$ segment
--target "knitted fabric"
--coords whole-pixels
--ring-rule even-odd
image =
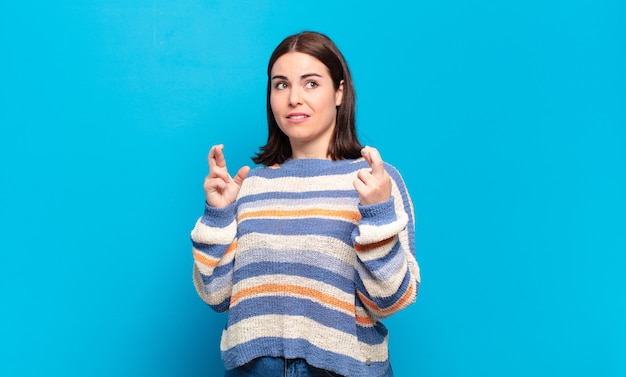
[[[335,161],[316,159],[294,159],[277,166],[255,168],[243,182],[237,201],[224,209],[206,205],[204,214],[197,222],[191,234],[194,260],[193,281],[199,296],[217,312],[229,311],[227,325],[223,332],[220,346],[225,368],[231,369],[263,356],[305,359],[311,365],[348,376],[382,376],[389,367],[387,330],[380,320],[414,302],[419,286],[419,268],[414,255],[414,221],[412,204],[404,183],[396,169],[385,163],[385,168],[392,179],[392,198],[376,205],[361,206],[353,182],[359,170],[370,168],[364,159]]]

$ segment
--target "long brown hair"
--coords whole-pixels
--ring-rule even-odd
[[[348,159],[361,157],[362,146],[358,139],[356,131],[355,109],[356,105],[356,96],[349,68],[342,54],[333,42],[326,35],[315,32],[306,31],[285,38],[275,49],[270,58],[267,69],[268,78],[266,103],[268,128],[268,140],[252,160],[257,164],[262,164],[268,166],[282,163],[293,155],[288,137],[280,129],[274,117],[270,102],[271,85],[271,69],[278,58],[289,52],[298,52],[307,54],[321,61],[329,70],[336,91],[343,80],[343,97],[341,105],[337,108],[337,117],[334,132],[329,147],[328,154],[332,160]]]

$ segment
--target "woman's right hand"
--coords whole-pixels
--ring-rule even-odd
[[[204,189],[207,203],[211,206],[217,208],[222,208],[227,206],[235,201],[239,192],[240,188],[250,169],[248,166],[241,167],[235,177],[231,178],[227,170],[226,163],[223,152],[224,144],[212,146],[208,156],[209,173],[206,177],[204,183]]]

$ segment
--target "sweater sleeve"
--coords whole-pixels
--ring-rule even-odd
[[[237,243],[235,238],[237,229],[234,204],[224,208],[215,208],[206,204],[204,213],[197,221],[191,233],[192,251],[194,260],[193,271],[193,282],[199,296],[213,309],[218,312],[228,311],[232,287],[232,279],[235,250]]]
[[[392,179],[392,197],[388,201],[368,206],[359,206],[361,217],[360,223],[353,233],[352,238],[357,257],[356,289],[358,298],[364,309],[370,317],[376,320],[384,318],[406,307],[415,301],[420,282],[419,267],[415,258],[414,226],[414,217],[412,203],[400,174],[387,163],[386,168]]]

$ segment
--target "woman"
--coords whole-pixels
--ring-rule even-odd
[[[341,53],[330,39],[320,33],[305,32],[285,38],[274,51],[269,61],[267,96],[268,141],[253,160],[262,166],[251,171],[243,166],[232,179],[228,173],[222,145],[213,146],[208,154],[209,173],[204,182],[206,209],[191,233],[194,259],[193,282],[200,297],[218,312],[229,311],[220,346],[227,376],[393,376],[388,356],[387,331],[380,320],[414,302],[419,286],[419,269],[414,256],[414,221],[412,204],[400,174],[382,159],[376,148],[362,147],[357,138],[355,123],[355,94],[349,69]]]

